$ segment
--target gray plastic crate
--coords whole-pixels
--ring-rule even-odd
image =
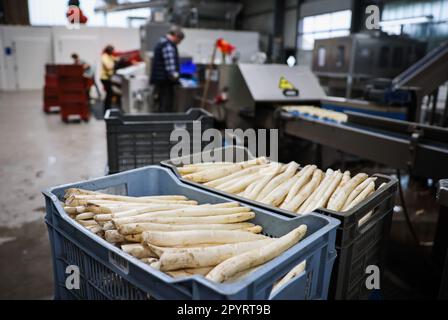
[[[341,223],[337,230],[336,245],[338,256],[332,276],[329,295],[330,299],[367,299],[369,294],[364,283],[366,276],[365,270],[368,265],[382,266],[387,245],[398,183],[396,178],[379,174],[376,174],[377,179],[375,183],[377,188],[383,183],[387,183],[379,191],[353,208],[345,212],[341,213],[326,209],[320,209],[314,210],[318,213],[338,219]],[[199,158],[198,155],[189,155],[179,158],[162,161],[162,165],[171,169],[182,182],[232,199],[253,206],[260,207],[287,217],[296,216],[291,212],[215,189],[182,178],[177,170],[178,163],[190,163]],[[226,161],[233,161],[232,154],[238,154],[238,160],[247,160],[255,158],[246,148],[237,146],[230,146],[208,151],[209,155],[217,154],[228,155]],[[370,218],[364,219],[370,211],[374,211]]]
[[[158,163],[163,160],[169,158],[171,149],[177,142],[170,142],[170,136],[172,131],[178,128],[186,129],[189,133],[191,138],[190,145],[198,141],[203,147],[206,143],[201,141],[201,136],[203,131],[213,127],[213,116],[206,111],[198,108],[193,108],[184,113],[159,113],[134,115],[124,114],[118,109],[112,109],[107,111],[105,117],[107,136],[108,164],[108,173],[115,173],[137,168]],[[201,126],[200,135],[193,136],[193,122],[200,123]]]
[[[332,269],[336,254],[334,244],[338,220],[320,215],[311,214],[305,217],[283,217],[264,209],[247,205],[257,214],[253,222],[263,226],[264,234],[277,237],[283,235],[302,224],[306,224],[309,228],[306,237],[300,242],[240,281],[220,284],[211,282],[198,275],[180,279],[175,279],[139,261],[81,226],[65,213],[59,201],[63,197],[65,188],[75,187],[133,196],[181,194],[204,203],[219,203],[231,201],[230,199],[180,182],[170,170],[157,166],[150,166],[84,182],[60,186],[44,191],[46,202],[46,219],[52,250],[55,286],[55,298],[60,299],[193,299],[268,299],[274,282],[303,260],[307,261],[306,271],[279,290],[271,299],[326,299]],[[80,290],[68,290],[65,285],[67,275],[65,271],[68,265],[75,265],[79,267],[81,278]]]

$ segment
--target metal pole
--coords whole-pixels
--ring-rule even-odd
[[[202,98],[201,103],[201,108],[205,108],[207,99],[208,92],[210,84],[210,74],[212,69],[214,65],[215,58],[217,50],[217,46],[215,42],[214,46],[210,64],[207,67],[205,74],[206,79],[205,80],[204,89]]]
[[[442,118],[442,125],[443,127],[447,127],[448,125],[448,85],[447,87],[447,94],[445,102],[445,106]]]

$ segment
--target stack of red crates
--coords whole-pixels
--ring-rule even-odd
[[[58,91],[58,85],[57,66],[48,64],[46,66],[45,81],[43,103],[44,101],[43,107],[44,113],[48,113],[52,111],[56,108],[59,108]]]
[[[83,75],[84,71],[82,66],[78,65],[58,65],[57,69],[58,81],[58,96],[61,112],[61,117],[64,122],[68,122],[70,115],[79,115],[82,120],[88,121],[90,116],[88,92],[88,80]]]

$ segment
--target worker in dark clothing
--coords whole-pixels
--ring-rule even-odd
[[[180,28],[176,26],[173,26],[167,35],[161,38],[155,47],[154,51],[154,55],[152,63],[151,82],[155,88],[156,99],[159,103],[159,112],[171,112],[173,107],[174,87],[175,85],[179,84],[179,58],[177,46],[184,38],[184,34]]]

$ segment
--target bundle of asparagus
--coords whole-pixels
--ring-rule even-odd
[[[180,277],[199,274],[214,282],[236,281],[266,262],[278,256],[297,243],[305,236],[307,229],[303,224],[289,233],[277,239],[261,235],[262,227],[248,222],[255,217],[255,213],[235,202],[214,204],[201,204],[180,195],[135,197],[110,195],[79,189],[72,188],[66,190],[64,208],[71,217],[92,232],[102,237],[107,241],[121,247],[122,250],[155,268],[174,277]]]
[[[307,214],[318,208],[327,208],[339,212],[344,212],[352,208],[375,192],[375,177],[370,177],[364,173],[359,173],[352,177],[349,171],[342,172],[338,170],[327,169],[325,173],[314,165],[308,165],[301,169],[297,163],[282,164],[275,162],[269,162],[266,158],[262,157],[253,160],[237,163],[201,163],[181,166],[177,169],[183,178],[229,193],[287,210],[297,214]]]
[[[283,110],[287,112],[292,112],[296,111],[300,113],[309,115],[317,117],[321,119],[329,119],[338,122],[347,122],[347,120],[348,116],[344,113],[316,107],[314,106],[285,106],[284,105]]]

